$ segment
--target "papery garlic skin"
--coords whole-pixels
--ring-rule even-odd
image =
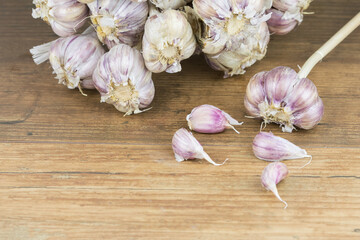
[[[192,111],[186,118],[189,128],[194,131],[202,133],[218,133],[222,132],[226,129],[232,129],[239,134],[239,132],[235,129],[233,125],[241,125],[244,123],[240,123],[225,112],[214,106],[205,104],[197,107],[192,110]]]
[[[298,75],[293,69],[286,67],[277,67],[268,72],[262,72],[255,75],[251,78],[248,84],[244,101],[245,106],[250,116],[257,118],[263,118],[265,125],[272,122],[279,124],[284,132],[291,132],[296,126],[303,129],[310,129],[316,126],[322,118],[324,111],[323,103],[318,94],[317,89],[313,82],[307,78],[299,79]]]
[[[261,177],[261,182],[263,187],[267,190],[268,190],[272,191],[277,198],[282,202],[285,204],[285,209],[287,208],[288,204],[283,200],[281,198],[278,193],[278,191],[276,185],[288,176],[288,169],[286,165],[284,163],[278,162],[274,162],[269,164],[268,165],[263,171]]]
[[[37,18],[41,18],[51,26],[53,30],[58,36],[62,37],[66,37],[75,34],[75,32],[85,24],[84,20],[88,15],[88,9],[86,5],[75,0],[33,0],[33,4],[37,7],[34,9],[32,9],[32,17],[36,19]]]
[[[292,18],[285,19],[284,16],[284,12],[281,11],[274,8],[267,10],[267,13],[271,13],[271,17],[267,22],[270,32],[279,35],[284,35],[288,33],[294,29],[298,24],[299,23],[296,19]]]
[[[141,113],[146,110],[140,110],[149,106],[154,98],[155,90],[153,82],[151,78],[151,73],[145,67],[142,55],[139,51],[124,44],[120,44],[115,46],[107,53],[102,56],[98,63],[93,75],[94,85],[101,95],[101,102],[105,102],[114,105],[115,108],[126,115]]]
[[[103,0],[101,1],[95,1],[88,4],[91,11],[91,21],[96,27],[97,35],[101,42],[105,44],[110,48],[121,43],[131,46],[135,46],[139,42],[144,30],[144,25],[148,15],[148,3],[144,2],[136,2],[129,0]]]
[[[208,161],[210,163],[216,166],[218,166],[223,165],[226,161],[226,160],[221,164],[215,163],[205,151],[204,151],[202,146],[192,134],[192,133],[185,129],[186,128],[182,128],[178,130],[177,130],[174,135],[172,141],[172,146],[175,156],[176,161],[181,162],[185,160],[194,159],[204,159]]]
[[[87,4],[93,2],[97,0],[76,0],[79,2]]]
[[[303,11],[307,9],[313,0],[273,0],[273,7],[279,10],[284,12],[284,17],[285,19],[294,18],[298,20],[300,22],[302,22],[303,16]]]
[[[265,10],[271,8],[272,0],[248,0],[250,1],[236,0],[233,1],[225,0],[214,1],[210,0],[194,0],[193,5],[195,11],[203,22],[204,25],[196,35],[209,64],[213,69],[224,71],[226,77],[244,73],[245,69],[264,57],[266,53],[267,45],[269,41],[269,31],[265,22],[270,18],[270,14],[265,14]]]
[[[307,157],[311,159],[306,165],[310,163],[312,156],[307,154],[306,150],[299,147],[287,140],[283,138],[276,136],[270,132],[269,133],[265,132],[260,132],[254,138],[252,146],[254,155],[258,158],[262,160],[269,161],[276,161],[297,159]]]
[[[170,9],[177,9],[184,6],[188,3],[192,1],[193,0],[150,0],[150,2],[154,4],[157,8],[159,8],[163,10]]]
[[[156,14],[148,18],[145,25],[145,30],[142,44],[144,57],[146,66],[151,72],[158,73],[165,71],[169,73],[175,73],[181,71],[181,61],[192,56],[196,48],[196,41],[192,31],[192,29],[185,16],[179,11],[169,9],[157,14]]]

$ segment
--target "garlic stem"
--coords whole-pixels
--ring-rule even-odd
[[[356,15],[345,25],[333,36],[321,47],[307,60],[299,72],[298,75],[300,79],[305,78],[306,78],[314,66],[320,61],[331,51],[340,43],[352,32],[360,25],[360,12]]]
[[[224,164],[228,159],[225,159],[223,163],[219,164],[213,161],[209,155],[204,151],[202,153],[203,158],[209,162],[210,163],[216,166],[220,166]]]
[[[273,192],[276,197],[282,202],[285,204],[284,210],[285,209],[286,209],[288,205],[286,201],[282,200],[282,199],[278,193],[278,191],[276,186],[274,183],[274,185],[269,187],[269,190]]]

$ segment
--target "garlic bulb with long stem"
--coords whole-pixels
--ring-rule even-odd
[[[86,5],[75,0],[33,0],[33,4],[37,7],[34,9],[32,9],[32,18],[40,18],[50,25],[56,34],[61,37],[66,37],[75,34],[76,30],[77,30],[83,26],[85,22],[84,20],[88,15],[88,9]]]
[[[110,48],[118,44],[123,43],[133,47],[139,42],[144,30],[144,25],[148,15],[148,3],[144,2],[136,2],[129,0],[103,0],[101,1],[95,1],[88,4],[91,11],[91,20],[96,29],[97,35],[101,42],[105,44]]]
[[[147,110],[140,110],[148,107],[151,103],[154,97],[155,91],[154,85],[151,76],[152,74],[145,67],[142,55],[139,51],[124,44],[120,44],[113,47],[109,52],[104,54],[99,61],[93,75],[94,85],[101,95],[101,102],[105,102],[114,105],[115,108],[121,112],[123,112],[127,115],[140,113]]]
[[[196,48],[196,41],[192,31],[192,29],[185,16],[179,11],[168,9],[161,13],[155,14],[149,17],[145,25],[145,30],[142,43],[144,60],[146,66],[151,72],[158,73],[165,71],[169,73],[173,73],[181,71],[181,61],[190,57],[194,52]]]
[[[55,74],[60,84],[64,84],[70,89],[78,88],[82,94],[82,87],[87,88],[94,88],[91,82],[93,72],[99,59],[105,52],[98,40],[95,33],[88,30],[82,34],[58,39],[49,43],[34,47],[29,51],[32,53],[35,64],[40,64],[49,59],[51,65]]]

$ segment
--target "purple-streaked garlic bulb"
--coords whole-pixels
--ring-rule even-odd
[[[202,146],[192,134],[192,133],[185,129],[186,128],[182,128],[178,130],[177,130],[174,135],[172,141],[172,146],[175,156],[176,161],[181,162],[185,160],[194,159],[204,159],[208,161],[210,163],[216,166],[223,165],[226,161],[226,160],[221,164],[215,163],[205,151],[204,151]]]
[[[159,8],[163,10],[170,9],[177,9],[184,6],[188,3],[192,1],[193,0],[150,0],[150,2],[156,6],[158,8]]]
[[[237,121],[228,114],[220,109],[214,106],[205,104],[194,108],[190,114],[186,118],[189,128],[194,131],[202,133],[218,133],[222,132],[226,129],[232,129],[239,134],[239,133],[234,127],[234,125],[240,125],[244,124]]]
[[[311,162],[312,156],[307,154],[306,150],[299,147],[287,140],[283,138],[276,136],[270,132],[260,132],[254,138],[252,146],[254,155],[258,158],[262,160],[269,161],[276,161],[297,159],[302,158],[309,157],[310,161],[305,165],[303,167],[307,165]]]
[[[61,37],[66,37],[75,34],[76,30],[77,30],[83,26],[85,22],[84,20],[88,15],[88,9],[86,5],[75,0],[33,0],[33,4],[34,4],[36,8],[32,10],[32,17],[36,19],[40,18],[50,25],[56,34]]]
[[[303,16],[304,12],[309,6],[312,0],[273,0],[273,8],[267,11],[267,13],[272,13],[271,18],[267,21],[269,28],[270,32],[280,35],[283,35],[288,33],[292,30],[298,25],[300,25],[303,20]]]
[[[210,66],[216,70],[221,70],[225,72],[225,77],[245,73],[244,69],[265,56],[267,46],[269,39],[269,32],[265,22],[270,18],[270,14],[265,14],[265,10],[271,8],[272,0],[221,0],[217,1],[209,0],[194,0],[193,5],[195,11],[203,23],[203,26],[196,35],[199,42]]]
[[[269,29],[270,32],[279,35],[284,35],[288,33],[294,29],[298,24],[299,23],[296,19],[292,18],[284,18],[284,12],[281,11],[274,8],[270,8],[272,9],[267,10],[267,13],[271,13],[271,17],[267,22]]]
[[[34,47],[29,51],[32,53],[35,64],[40,64],[49,59],[51,65],[53,69],[53,73],[56,74],[56,79],[58,79],[60,84],[66,85],[69,89],[79,88],[80,92],[82,92],[81,88],[93,88],[92,79],[92,75],[99,59],[105,52],[98,40],[94,32],[86,34],[75,35],[59,39],[49,43]]]
[[[165,71],[169,73],[173,73],[181,71],[181,61],[192,56],[196,48],[196,41],[192,31],[192,29],[185,16],[180,11],[169,9],[161,13],[155,14],[148,18],[146,22],[144,35],[142,43],[144,60],[146,66],[151,72],[158,73]]]
[[[267,190],[268,190],[272,191],[277,198],[282,202],[285,204],[285,209],[287,208],[288,204],[279,196],[277,188],[277,184],[287,177],[288,173],[288,169],[287,167],[284,163],[278,162],[274,162],[267,165],[263,171],[261,177],[261,182],[263,187]]]
[[[281,66],[273,69],[267,72],[261,72],[252,77],[249,82],[246,91],[244,103],[249,115],[255,118],[262,118],[265,124],[272,123],[276,123],[282,125],[282,131],[286,132],[290,132],[297,127],[308,130],[316,126],[320,121],[323,115],[324,111],[323,103],[313,82],[307,78],[300,79],[295,71],[288,67]]]
[[[103,0],[101,1],[95,1],[88,4],[91,11],[91,22],[95,25],[98,37],[102,43],[106,44],[110,48],[121,43],[131,46],[135,46],[140,40],[143,33],[145,22],[148,16],[148,2],[136,2],[129,0]]]
[[[140,113],[147,110],[140,110],[148,107],[151,103],[154,97],[155,91],[154,85],[151,76],[152,74],[146,68],[141,53],[136,49],[124,44],[115,45],[108,53],[105,53],[99,61],[93,75],[94,85],[101,95],[101,102],[105,102],[114,105],[115,108],[126,115],[127,115]]]

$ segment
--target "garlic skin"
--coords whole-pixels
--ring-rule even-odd
[[[87,4],[92,2],[96,0],[76,0],[79,2]]]
[[[120,44],[113,47],[109,52],[104,54],[99,61],[93,74],[94,85],[101,95],[101,102],[105,102],[113,105],[118,111],[123,112],[127,115],[136,114],[146,111],[147,110],[140,110],[149,106],[154,98],[155,90],[153,82],[151,78],[151,73],[145,68],[143,58],[139,51],[124,44]]]
[[[150,0],[150,2],[154,4],[157,8],[159,8],[163,10],[170,9],[177,9],[184,6],[188,3],[192,1],[193,0]]]
[[[32,17],[36,19],[38,18],[42,19],[51,26],[54,33],[61,37],[66,37],[75,34],[78,29],[82,27],[85,23],[84,19],[88,16],[88,9],[85,4],[81,3],[76,0],[33,0],[33,4],[37,7],[34,9],[32,9]]]
[[[121,43],[126,44],[132,47],[136,45],[139,42],[144,30],[144,25],[148,15],[148,2],[136,2],[129,0],[103,0],[101,1],[95,1],[88,4],[91,11],[91,20],[96,28],[97,34],[99,39],[102,43],[106,44],[109,49],[116,45]]]
[[[296,19],[292,18],[287,18],[289,19],[284,18],[284,12],[281,11],[274,8],[267,10],[267,13],[271,13],[271,17],[267,22],[270,32],[279,35],[284,35],[288,33],[294,29],[298,24],[299,23]]]
[[[185,16],[180,11],[169,9],[160,13],[150,16],[146,22],[144,35],[142,43],[144,60],[146,66],[151,72],[158,73],[165,71],[169,73],[175,73],[181,71],[181,61],[192,56],[196,48],[196,41],[192,31],[192,29]]]
[[[192,133],[185,129],[186,128],[182,128],[178,130],[177,130],[174,135],[172,141],[172,146],[175,156],[176,161],[181,162],[185,160],[194,159],[204,159],[208,161],[210,163],[216,166],[218,166],[223,165],[226,161],[226,160],[221,164],[215,163],[210,157],[203,149],[201,145],[192,134]]]
[[[214,70],[224,71],[226,77],[244,73],[245,69],[264,57],[266,53],[267,45],[269,41],[269,31],[266,22],[270,17],[270,14],[266,14],[265,10],[270,8],[272,4],[272,0],[248,0],[250,1],[236,0],[233,1],[225,0],[214,1],[210,0],[194,0],[193,5],[195,11],[203,23],[203,26],[196,35],[209,64]]]
[[[189,128],[194,131],[201,133],[218,133],[222,132],[226,129],[232,129],[239,134],[239,132],[235,129],[233,125],[241,125],[244,123],[240,123],[225,112],[214,106],[205,104],[197,107],[192,110],[192,111],[186,118]]]
[[[261,176],[261,182],[263,187],[267,190],[268,190],[272,191],[277,198],[282,202],[285,204],[285,205],[284,209],[286,209],[288,205],[284,200],[282,200],[278,193],[277,187],[276,185],[288,176],[288,169],[286,165],[284,163],[278,162],[274,162],[267,165],[264,169]]]
[[[270,132],[269,133],[265,132],[260,132],[254,138],[252,146],[254,155],[258,158],[262,160],[269,161],[276,161],[297,159],[302,158],[309,157],[310,160],[305,166],[311,162],[312,156],[307,154],[306,150],[299,147],[287,140],[283,138],[276,136]]]
[[[263,118],[265,124],[272,123],[276,123],[281,126],[283,132],[291,132],[296,126],[303,129],[310,129],[316,126],[322,118],[324,111],[323,103],[318,94],[317,89],[313,82],[306,78],[300,79],[295,71],[288,67],[281,66],[273,69],[268,72],[262,72],[255,75],[251,78],[247,86],[244,104],[250,116],[257,118]]]
[[[59,80],[59,84],[62,84],[66,86],[70,89],[78,88],[82,94],[82,87],[89,89],[93,88],[92,86],[92,75],[98,61],[105,51],[97,39],[95,34],[93,32],[86,30],[85,33],[64,38],[60,38],[52,42],[37,46],[30,50],[36,64],[40,64],[49,59],[51,65],[53,69],[53,73],[57,75],[55,78]]]

